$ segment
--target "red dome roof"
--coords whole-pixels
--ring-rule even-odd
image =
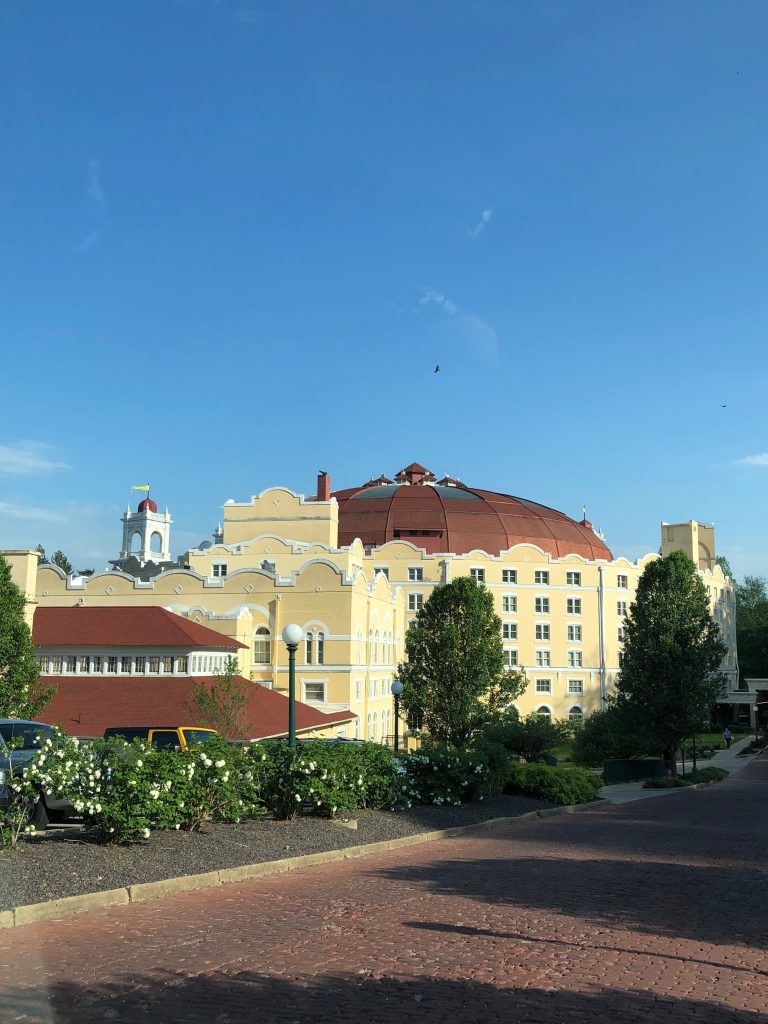
[[[150,498],[145,498],[139,503],[138,508],[139,513],[147,511],[154,513],[156,513],[158,510],[156,503]]]
[[[430,553],[443,552],[463,554],[479,548],[493,556],[518,543],[534,544],[555,557],[576,554],[588,559],[613,559],[611,552],[585,521],[578,523],[559,511],[522,498],[465,486],[446,477],[437,484],[431,471],[414,463],[396,475],[399,484],[379,484],[379,478],[362,487],[333,492],[339,504],[339,545],[349,545],[357,537],[367,546],[379,546],[391,540],[406,540]]]

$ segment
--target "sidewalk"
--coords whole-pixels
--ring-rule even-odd
[[[685,792],[685,788],[657,789],[643,789],[643,782],[633,782],[602,787],[597,796],[612,804],[622,804],[638,800],[662,796],[668,796]],[[717,751],[710,760],[699,759],[697,767],[715,767],[723,769],[732,774],[739,772],[754,760],[757,755],[738,756],[740,751],[747,747],[752,740],[751,736],[732,744],[731,749]],[[687,773],[692,771],[692,762],[687,759],[685,767]],[[678,773],[682,774],[682,764],[678,762]]]

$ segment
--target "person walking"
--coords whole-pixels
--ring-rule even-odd
[[[733,735],[727,725],[723,732],[723,738],[726,744],[726,749],[730,749]]]

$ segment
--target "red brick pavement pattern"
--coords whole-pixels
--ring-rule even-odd
[[[768,757],[715,787],[580,814],[512,824],[497,832],[428,844],[361,861],[323,866],[288,875],[0,932],[0,1022],[63,1024],[98,1021],[198,1024],[341,1022],[520,1022],[710,1024],[768,1023],[768,890],[765,868],[768,861]]]

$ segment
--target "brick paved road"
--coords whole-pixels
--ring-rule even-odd
[[[419,846],[364,861],[318,867],[291,875],[0,932],[0,1021],[5,1022],[138,1022],[200,1024],[339,1022],[529,1022],[539,1024],[701,1022],[705,1024],[768,1023],[768,757],[733,778],[708,789],[575,815],[514,824],[498,832]]]

